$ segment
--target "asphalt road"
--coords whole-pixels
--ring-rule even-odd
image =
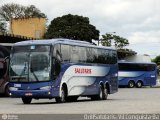
[[[91,101],[90,99],[86,98],[79,98],[77,102],[66,103],[60,104],[56,103],[54,99],[50,100],[46,99],[37,100],[33,100],[31,104],[27,105],[24,105],[21,100],[22,99],[16,98],[9,98],[1,97],[0,100],[0,114],[51,114],[74,114],[99,113],[116,114],[123,113],[121,114],[131,113],[135,113],[133,114],[140,113],[160,113],[160,88],[151,88],[147,87],[149,88],[139,88],[141,89],[135,88],[131,89],[127,88],[120,88],[118,93],[113,94],[108,96],[108,100],[98,101]]]

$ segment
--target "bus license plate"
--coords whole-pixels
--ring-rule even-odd
[[[32,96],[32,93],[25,93],[25,96]]]

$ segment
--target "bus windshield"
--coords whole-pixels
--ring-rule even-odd
[[[29,46],[17,46],[13,47],[11,54],[10,65],[10,74],[11,78],[10,81],[13,82],[33,82],[48,81],[50,77],[50,46],[40,45],[33,45]]]

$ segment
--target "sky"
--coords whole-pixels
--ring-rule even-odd
[[[153,58],[158,55],[160,55],[160,4],[160,0],[0,0],[0,6],[5,4],[8,3],[15,3],[27,6],[30,5],[34,5],[44,13],[47,15],[49,25],[50,21],[57,17],[60,17],[67,14],[79,15],[81,16],[88,17],[90,21],[90,24],[94,25],[100,32],[100,35],[107,33],[117,32],[113,34],[126,38],[129,40],[130,45],[125,48],[131,49],[135,51],[139,54],[147,54],[151,56],[151,58]]]

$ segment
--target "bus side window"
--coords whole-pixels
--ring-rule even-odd
[[[71,57],[70,54],[71,56],[70,48],[71,50],[71,46],[67,45],[63,45],[62,43],[61,47],[62,61],[66,63],[66,62],[70,62]]]
[[[86,60],[87,58],[86,62],[89,63],[93,63],[94,59],[93,55],[93,51],[92,48],[88,48],[90,47],[86,48]]]
[[[71,62],[76,63],[78,63],[80,58],[79,55],[79,47],[75,46],[71,46]]]
[[[93,58],[93,63],[97,64],[98,62],[99,64],[98,57],[98,50],[96,48],[92,48]]]
[[[79,47],[79,62],[82,63],[86,63],[87,60],[86,49],[85,47]]]

